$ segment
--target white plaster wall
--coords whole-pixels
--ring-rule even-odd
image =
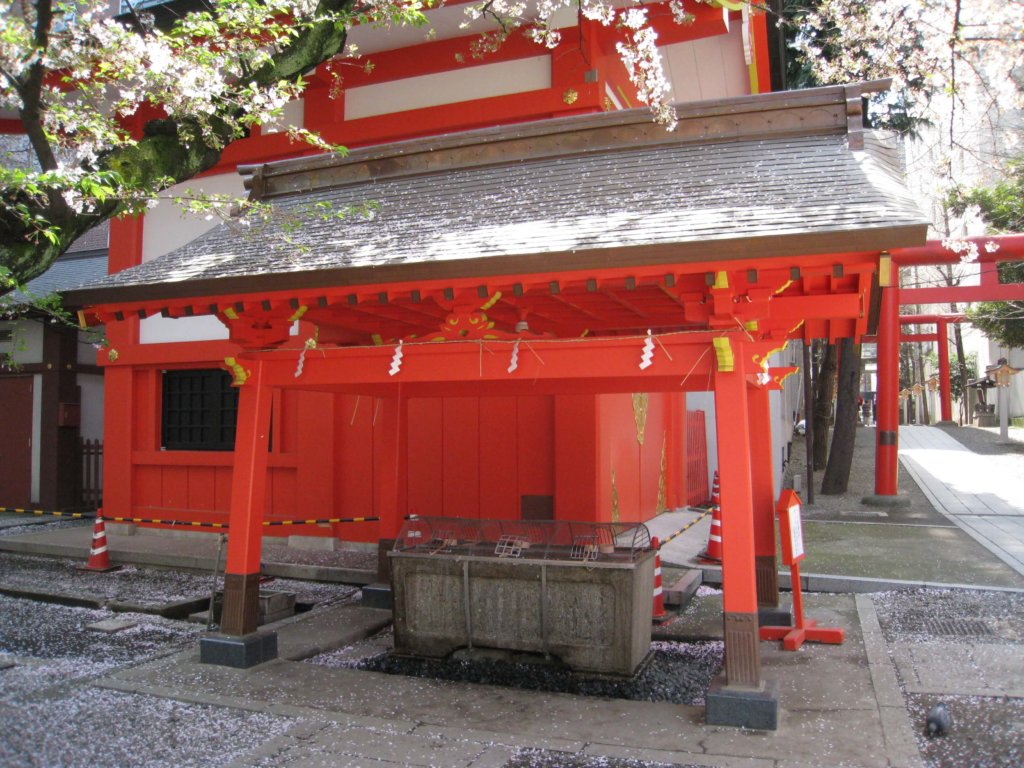
[[[749,72],[744,60],[741,25],[733,25],[730,31],[721,35],[664,46],[660,48],[664,67],[672,86],[669,100],[679,103],[746,95],[750,93]]]
[[[155,315],[140,321],[140,343],[150,344],[189,341],[225,340],[229,338],[228,328],[213,316],[204,316],[173,318],[166,318],[159,315]]]
[[[103,439],[103,418],[104,414],[103,391],[103,374],[91,374],[79,373],[76,378],[80,391],[81,413],[80,436],[84,439]]]
[[[207,218],[203,215],[185,214],[169,199],[179,195],[184,196],[189,189],[215,194],[224,194],[242,197],[245,193],[241,177],[237,173],[233,173],[204,177],[177,185],[162,193],[160,203],[146,214],[143,232],[143,262],[148,261],[182,246],[219,224],[217,217]]]
[[[98,350],[92,340],[92,336],[86,336],[80,332],[78,339],[76,357],[77,363],[84,365],[97,365]],[[103,337],[105,330],[105,326],[98,326],[93,329],[97,340]]]
[[[408,47],[432,41],[450,39],[497,30],[497,24],[489,17],[482,17],[479,13],[467,12],[469,5],[460,3],[423,10],[428,23],[420,27],[408,25],[370,25],[356,26],[348,32],[347,45],[356,47],[356,54],[366,54]],[[551,17],[552,28],[575,27],[578,23],[578,14],[573,6],[559,8]],[[523,14],[528,18],[535,12],[528,7]],[[620,0],[615,0],[613,4],[621,6]]]
[[[345,119],[350,120],[478,99],[548,88],[551,84],[550,56],[543,55],[519,60],[463,67],[449,71],[347,89],[345,93]]]
[[[189,189],[200,190],[205,193],[230,195],[242,197],[245,193],[241,177],[236,172],[197,179],[177,185],[166,192],[158,205],[146,214],[143,235],[143,262],[153,259],[188,243],[219,224],[218,218],[185,213],[168,198],[186,194]],[[184,341],[215,340],[228,338],[228,330],[215,318],[207,316],[175,319],[155,316],[143,320],[140,325],[140,341],[145,344]]]
[[[261,127],[263,134],[269,134],[283,132],[287,132],[291,127],[300,128],[304,126],[304,114],[305,104],[304,99],[300,98],[284,105],[281,116],[276,120],[263,124]]]
[[[13,361],[18,364],[23,365],[41,363],[43,358],[43,327],[38,321],[24,320],[14,322],[0,323],[0,328],[11,331],[12,337],[10,341],[0,343],[0,353],[11,354]]]

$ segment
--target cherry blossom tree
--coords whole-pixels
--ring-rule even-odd
[[[42,273],[78,236],[108,217],[145,211],[163,190],[216,166],[226,145],[279,116],[285,103],[303,94],[306,74],[323,62],[354,57],[346,45],[348,31],[355,25],[423,25],[426,10],[444,0],[208,0],[204,10],[189,11],[167,23],[156,23],[153,15],[134,9],[112,18],[108,0],[0,0],[0,111],[17,115],[31,152],[26,159],[7,154],[0,164],[0,294]],[[638,3],[622,6],[601,0],[484,0],[466,6],[467,19],[485,17],[493,26],[474,45],[477,56],[494,49],[513,33],[522,33],[551,48],[560,40],[553,15],[563,8],[577,9],[583,17],[623,30],[619,52],[643,101],[651,106],[656,119],[671,127],[675,116],[667,103],[668,86],[644,7]],[[682,0],[671,0],[672,11],[679,24],[692,21]],[[295,131],[295,140],[333,150],[310,132]],[[226,207],[229,202],[208,200],[200,204]]]

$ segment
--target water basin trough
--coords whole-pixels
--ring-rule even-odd
[[[408,521],[390,553],[394,594],[394,641],[397,654],[441,658],[460,648],[479,649],[488,648],[555,656],[573,670],[625,676],[632,675],[650,651],[652,599],[655,555],[646,526],[637,524],[547,521],[474,520],[422,516]]]

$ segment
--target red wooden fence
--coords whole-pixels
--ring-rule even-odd
[[[685,424],[686,434],[686,503],[691,506],[703,505],[709,498],[708,485],[708,474],[707,447],[704,411],[687,411]]]
[[[103,442],[99,440],[92,440],[80,439],[82,479],[81,485],[82,493],[82,507],[88,509],[98,509],[102,504],[103,450]]]

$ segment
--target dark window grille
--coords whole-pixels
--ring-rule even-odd
[[[238,406],[238,389],[231,387],[232,377],[224,370],[201,370],[165,371],[163,377],[162,423],[162,447],[169,450],[234,450]]]

